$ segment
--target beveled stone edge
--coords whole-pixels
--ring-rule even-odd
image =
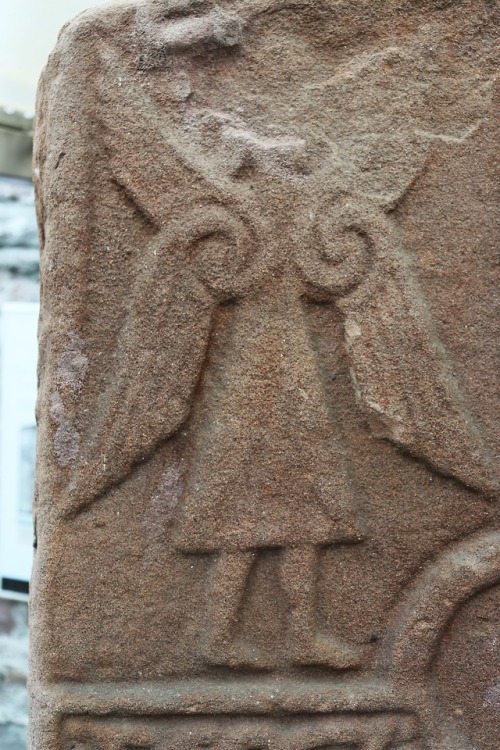
[[[58,715],[75,715],[87,713],[97,716],[117,715],[124,716],[153,716],[208,714],[245,714],[256,715],[281,713],[298,713],[375,712],[414,711],[414,697],[406,695],[385,681],[374,679],[330,682],[310,679],[304,680],[285,677],[281,678],[230,679],[224,682],[216,678],[203,678],[166,682],[80,684],[66,683],[38,686],[37,698]]]

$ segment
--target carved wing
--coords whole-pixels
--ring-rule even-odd
[[[329,80],[316,84],[319,92],[327,91],[335,105],[335,139],[331,142],[335,185],[359,207],[352,226],[333,224],[337,230],[356,229],[370,239],[371,264],[356,291],[341,298],[339,305],[345,313],[345,334],[358,401],[368,418],[375,435],[393,440],[397,445],[468,486],[489,493],[497,493],[499,486],[494,474],[494,463],[468,413],[445,350],[436,334],[433,321],[407,255],[400,242],[391,213],[424,170],[429,150],[439,141],[458,146],[476,130],[483,117],[487,116],[491,105],[491,79],[463,58],[448,60],[439,53],[431,60],[428,53],[433,43],[428,39],[429,30],[421,30],[408,47],[373,50],[354,57]],[[434,132],[436,112],[444,112],[443,132]],[[464,104],[462,114],[451,105],[455,96]],[[351,252],[350,260],[341,262],[350,274],[355,260]],[[417,95],[414,80],[424,81]]]
[[[188,416],[210,333],[212,311],[216,304],[216,281],[207,269],[207,282],[190,256],[191,246],[201,237],[216,232],[230,244],[239,228],[228,198],[183,151],[182,143],[175,144],[161,125],[165,118],[137,82],[118,66],[107,51],[104,78],[97,83],[98,121],[86,123],[98,142],[98,153],[105,155],[104,166],[86,167],[94,155],[82,152],[77,159],[60,160],[59,186],[81,178],[87,198],[76,207],[65,248],[62,236],[49,237],[44,254],[49,264],[58,256],[61,264],[56,270],[61,285],[75,282],[75,297],[52,315],[45,309],[45,320],[51,319],[53,329],[45,339],[48,345],[59,347],[57,372],[43,372],[43,389],[54,388],[49,394],[55,451],[67,497],[65,512],[76,512],[122,481],[138,463],[152,455],[156,447],[179,429]],[[130,287],[123,300],[123,284],[111,268],[112,260],[130,258]],[[106,297],[94,297],[92,280],[98,274],[107,281]],[[41,134],[38,160],[47,184],[48,161]],[[48,224],[60,221],[53,201]],[[120,216],[127,217],[131,232],[119,226]],[[118,255],[111,254],[113,242],[118,248]],[[83,179],[77,172],[78,167],[85,169]],[[105,338],[107,328],[114,344]],[[80,222],[79,241],[74,237]]]
[[[375,436],[388,439],[438,470],[442,474],[454,477],[467,486],[494,495],[499,491],[493,461],[470,417],[448,361],[446,351],[438,340],[428,308],[391,221],[380,209],[374,208],[361,228],[371,240],[373,256],[370,270],[356,290],[340,300],[339,305],[345,315],[345,336],[358,403],[366,415]]]
[[[498,491],[492,460],[468,414],[458,386],[453,376],[446,353],[435,332],[431,315],[392,220],[379,205],[360,196],[334,193],[318,206],[307,248],[298,259],[299,270],[310,284],[335,297],[344,318],[345,340],[357,399],[375,437],[388,439],[444,474],[455,478],[470,487],[490,494]]]

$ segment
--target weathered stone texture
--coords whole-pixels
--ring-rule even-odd
[[[496,750],[499,731],[498,675],[500,544],[498,528],[498,305],[496,133],[495,40],[498,7],[486,0],[331,2],[257,0],[218,2],[152,1],[121,4],[83,14],[64,29],[42,79],[37,114],[36,171],[41,236],[40,421],[36,508],[38,541],[33,585],[32,750],[228,749]]]

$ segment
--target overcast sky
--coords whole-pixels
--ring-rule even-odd
[[[48,56],[55,44],[58,32],[64,23],[86,8],[103,4],[105,0],[0,0],[0,106],[21,110],[30,115],[33,114],[36,89],[38,78]]]

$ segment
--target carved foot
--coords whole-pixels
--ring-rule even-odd
[[[337,669],[352,669],[361,666],[368,654],[368,650],[364,647],[352,646],[340,640],[331,638],[326,636],[318,636],[312,642],[304,643],[299,643],[291,650],[291,659],[294,664],[302,666],[324,666]]]
[[[211,644],[204,649],[204,661],[212,666],[228,667],[234,669],[272,670],[276,665],[262,654],[260,650],[254,647],[243,644],[236,647],[233,646],[229,647],[225,644],[221,646],[217,644]]]

